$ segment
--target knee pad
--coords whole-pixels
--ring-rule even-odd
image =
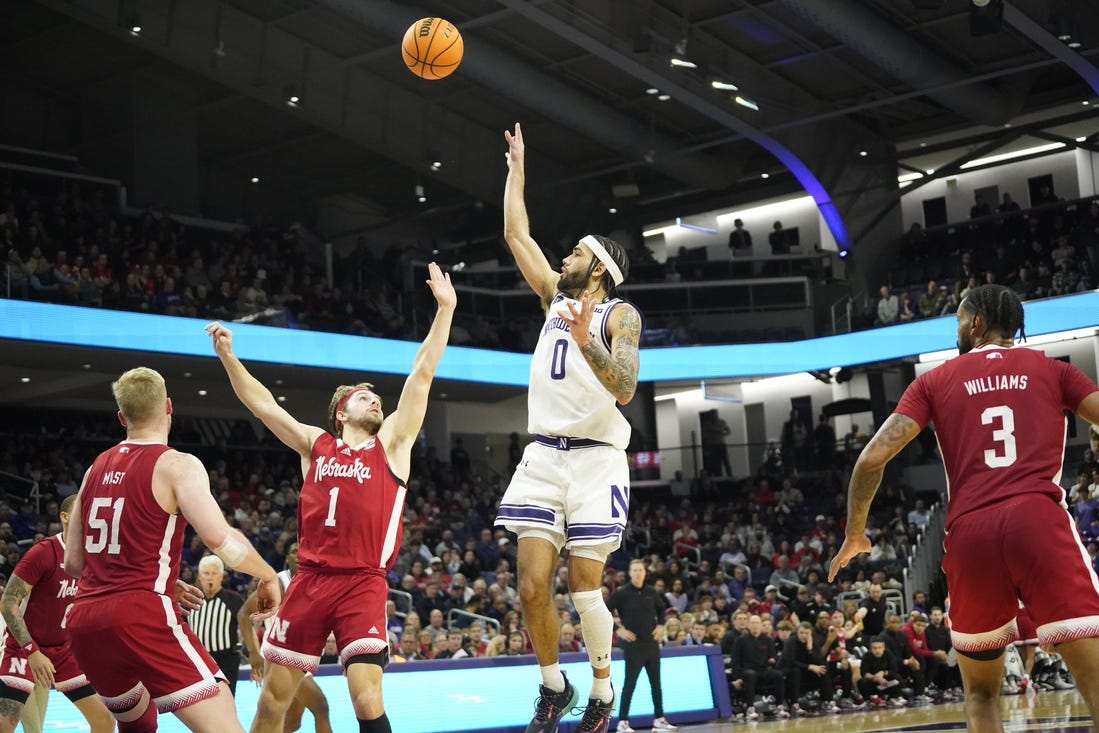
[[[602,591],[597,589],[588,591],[572,592],[571,598],[583,625],[585,645],[588,651],[590,660],[594,668],[609,667],[613,632],[613,617],[603,600]]]

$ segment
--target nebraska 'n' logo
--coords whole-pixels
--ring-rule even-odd
[[[29,660],[12,657],[10,660],[11,663],[8,672],[22,675],[26,674],[28,662]]]
[[[285,621],[277,617],[273,621],[273,622],[270,632],[271,636],[277,641],[285,644],[287,631],[291,621]]]

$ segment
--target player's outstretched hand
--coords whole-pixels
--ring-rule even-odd
[[[871,551],[871,543],[866,535],[858,536],[847,536],[839,551],[830,564],[828,574],[828,582],[832,583],[840,569],[845,567],[860,553]]]
[[[187,615],[191,611],[200,609],[205,602],[204,595],[200,589],[181,580],[177,579],[175,583],[174,595],[174,599],[177,605],[181,608],[183,615]]]
[[[430,262],[429,267],[429,278],[427,282],[440,308],[454,310],[457,302],[456,293],[449,274],[443,272],[436,262]]]
[[[596,301],[585,292],[579,301],[566,301],[567,308],[560,311],[561,318],[568,324],[570,333],[577,346],[583,348],[590,338],[590,326],[593,318]]]
[[[39,649],[29,654],[28,661],[35,683],[47,689],[49,689],[55,680],[55,669],[51,660],[43,653]]]
[[[212,322],[205,327],[205,331],[212,339],[212,343],[215,353],[220,357],[225,356],[232,353],[232,339],[233,335],[231,331],[219,322]]]
[[[281,587],[277,577],[267,581],[260,581],[257,587],[257,612],[252,614],[250,618],[255,623],[261,622],[268,618],[273,617],[277,611],[282,597]]]
[[[514,129],[514,134],[508,131],[503,132],[509,147],[509,151],[505,154],[509,170],[516,166],[520,169],[524,167],[525,149],[525,145],[521,129],[520,124],[516,123]]]
[[[258,685],[262,683],[263,679],[264,666],[264,661],[261,655],[257,651],[257,653],[249,655],[250,673],[250,679]]]

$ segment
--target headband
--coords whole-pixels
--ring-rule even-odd
[[[580,241],[591,249],[596,258],[603,263],[610,274],[613,282],[615,286],[621,285],[624,279],[622,272],[618,265],[610,256],[608,252],[601,242],[594,235],[586,235]]]
[[[352,396],[359,392],[367,392],[371,390],[364,388],[356,388],[347,393],[337,404],[335,409],[331,417],[334,430],[338,428],[338,422],[336,416],[338,412],[342,411],[345,406]]]

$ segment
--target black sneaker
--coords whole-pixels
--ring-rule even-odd
[[[560,692],[556,692],[543,685],[538,686],[540,694],[536,702],[536,709],[535,716],[526,728],[526,733],[556,733],[560,720],[564,714],[573,708],[578,701],[579,697],[577,690],[568,682],[567,677],[562,672],[565,682],[565,689]]]
[[[609,702],[605,702],[597,698],[589,698],[588,704],[584,710],[580,723],[574,729],[575,733],[608,733],[613,713],[614,698]]]

